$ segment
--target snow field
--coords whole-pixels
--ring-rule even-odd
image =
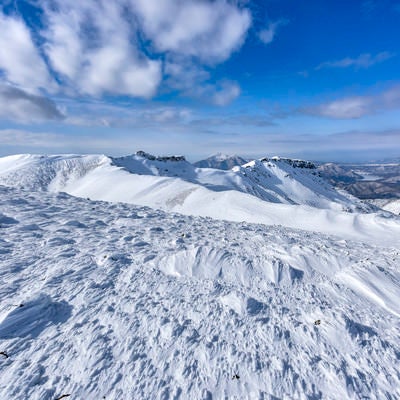
[[[322,234],[276,226],[232,222],[180,215],[126,204],[115,204],[76,198],[63,193],[33,192],[0,186],[0,350],[9,354],[8,358],[0,356],[0,399],[48,400],[70,393],[70,399],[197,399],[395,399],[400,397],[400,373],[399,316],[400,280],[398,248],[384,247]],[[318,318],[322,325],[313,325]],[[241,379],[231,379],[237,373]]]
[[[21,155],[0,158],[0,184],[34,190],[64,191],[75,196],[97,200],[130,203],[185,214],[239,222],[262,223],[268,225],[280,225],[292,228],[337,235],[349,239],[366,241],[384,246],[400,246],[400,219],[376,213],[364,214],[371,209],[351,196],[338,192],[307,168],[294,168],[285,161],[280,159],[263,162],[257,160],[230,171],[195,168],[186,161],[159,161],[137,156],[131,156],[114,159],[101,155],[79,156],[70,155],[49,156]]]

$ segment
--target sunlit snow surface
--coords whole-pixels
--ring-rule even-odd
[[[400,335],[399,316],[400,280],[398,247],[387,248],[327,235],[282,227],[230,222],[167,213],[137,206],[80,199],[67,195],[0,187],[0,350],[10,357],[0,356],[0,399],[52,400],[68,393],[71,399],[383,399],[400,399]]]
[[[400,219],[372,212],[372,207],[348,194],[337,191],[307,168],[294,168],[281,159],[262,162],[257,160],[231,171],[224,171],[206,168],[195,168],[185,160],[165,162],[135,155],[113,159],[104,155],[72,155],[44,156],[27,154],[0,158],[0,185],[19,187],[35,191],[41,190],[67,193],[80,197],[113,202],[123,202],[160,209],[166,211],[238,222],[262,223],[268,225],[280,225],[296,229],[339,235],[343,238],[367,241],[374,244],[378,242],[385,246],[400,246]]]

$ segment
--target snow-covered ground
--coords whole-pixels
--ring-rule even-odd
[[[398,200],[393,200],[384,205],[383,208],[384,210],[389,211],[397,215],[400,215],[400,199],[396,199]]]
[[[47,193],[0,186],[0,353],[0,399],[53,400],[67,394],[74,399],[400,399],[400,306],[399,250],[312,232],[261,224],[237,223],[175,214],[121,203],[115,204],[72,197],[64,193]]]
[[[400,215],[400,199],[395,199],[391,198],[393,199],[372,199],[366,200],[370,203],[382,209],[383,210],[388,211],[394,214],[395,215]]]
[[[374,209],[321,180],[310,162],[275,158],[254,161],[229,171],[195,167],[181,157],[158,158],[143,153],[116,159],[102,155],[22,156],[0,157],[0,399],[54,400],[68,394],[70,399],[341,399],[400,399],[400,269],[400,218]]]
[[[63,191],[79,197],[116,202],[123,202],[191,215],[209,217],[238,222],[242,221],[272,225],[280,224],[287,227],[337,235],[346,238],[359,239],[384,245],[400,245],[400,221],[374,213],[365,214],[372,208],[349,195],[339,192],[316,175],[314,169],[296,167],[281,159],[271,159],[264,162],[254,161],[231,171],[195,168],[184,160],[156,160],[138,156],[132,156],[114,159],[102,155],[80,156],[43,156],[22,155],[0,158],[0,184],[35,190]]]

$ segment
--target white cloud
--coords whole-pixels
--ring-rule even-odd
[[[322,116],[331,118],[342,119],[348,119],[359,118],[367,114],[371,113],[373,103],[371,98],[365,97],[351,97],[338,100],[320,105],[316,107],[312,107],[306,110],[308,113]]]
[[[278,28],[283,25],[287,24],[288,20],[277,20],[279,21],[272,22],[264,29],[258,32],[258,36],[261,41],[265,44],[267,44],[271,43],[274,39],[277,33]]]
[[[210,73],[201,66],[192,62],[191,60],[184,59],[180,58],[174,58],[170,60],[166,61],[164,70],[166,77],[166,82],[168,87],[179,90],[183,91],[187,91],[192,88],[202,84],[210,79]]]
[[[246,33],[251,24],[251,17],[249,11],[245,9],[240,9],[224,0],[216,0],[212,2],[201,0],[130,0],[133,8],[139,17],[140,23],[147,38],[151,40],[154,46],[158,51],[175,53],[187,56],[194,56],[207,63],[220,62],[228,59],[232,52],[241,46],[245,39]]]
[[[225,0],[93,0],[78,1],[50,0],[36,0],[34,6],[41,9],[41,27],[28,27],[22,18],[0,14],[0,79],[22,89],[40,93],[57,91],[70,96],[85,95],[99,97],[107,95],[136,97],[148,99],[156,95],[164,81],[163,90],[177,90],[187,95],[197,95],[200,91],[196,86],[205,85],[206,91],[211,92],[210,71],[204,69],[224,61],[243,44],[251,22],[250,10],[241,3]],[[214,86],[211,96],[215,104],[226,104],[240,93],[237,85]]]
[[[45,120],[60,120],[64,118],[63,114],[57,107],[53,101],[40,95],[28,93],[18,88],[8,85],[0,85],[0,118],[15,120],[26,123],[31,122]]]
[[[228,81],[223,81],[220,86],[216,88],[215,92],[213,95],[213,101],[216,105],[220,106],[224,106],[230,103],[240,95],[240,88],[237,83]]]
[[[317,70],[324,68],[346,68],[350,67],[361,68],[368,68],[376,64],[381,63],[395,56],[395,54],[386,51],[376,54],[375,56],[370,54],[361,54],[356,58],[352,58],[348,57],[341,60],[330,62],[325,62],[316,67]]]
[[[393,109],[400,108],[400,86],[398,85],[377,94],[366,96],[356,96],[348,97],[325,103],[319,105],[302,108],[300,111],[303,113],[337,119],[355,119],[381,111],[389,110]]]
[[[48,72],[45,64],[34,44],[29,30],[21,19],[3,15],[0,11],[0,71],[2,70],[7,81],[31,91],[41,88],[47,88],[48,90],[53,88],[53,83]]]
[[[204,102],[219,106],[225,106],[229,104],[235,100],[239,96],[241,92],[240,86],[236,82],[227,80],[224,80],[219,82],[213,83],[207,83],[205,82],[191,88],[187,88],[186,92],[183,93],[187,96],[198,98]]]
[[[47,40],[44,49],[50,61],[52,68],[57,72],[77,91],[86,94],[98,96],[103,94],[126,95],[137,97],[149,98],[155,94],[162,78],[161,61],[151,59],[139,51],[138,46],[134,39],[136,34],[135,27],[130,24],[124,14],[124,2],[120,1],[110,2],[103,0],[98,1],[88,0],[83,3],[73,3],[56,0],[58,4],[57,9],[46,5],[47,29],[42,33]]]
[[[241,91],[239,85],[235,82],[227,80],[223,80],[215,83],[210,83],[210,73],[196,64],[187,60],[180,60],[176,61],[166,62],[165,71],[167,78],[167,83],[170,88],[181,90],[182,95],[189,97],[197,98],[205,102],[220,106],[225,106],[229,104],[239,96]]]

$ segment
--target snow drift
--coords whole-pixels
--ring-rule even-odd
[[[6,223],[0,225],[0,399],[53,400],[67,394],[73,399],[323,399],[396,399],[400,397],[399,357],[399,314],[400,282],[398,249],[385,248],[316,233],[260,224],[237,223],[181,215],[127,204],[91,201],[64,194],[0,186],[0,214]]]

